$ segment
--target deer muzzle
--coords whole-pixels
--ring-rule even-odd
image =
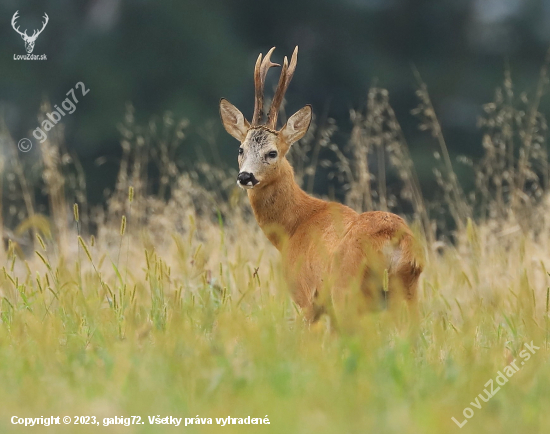
[[[237,178],[237,184],[242,187],[247,188],[252,188],[260,182],[255,178],[253,174],[248,172],[240,172]]]

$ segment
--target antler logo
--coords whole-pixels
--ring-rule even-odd
[[[41,30],[35,30],[31,36],[27,35],[27,30],[21,32],[17,26],[16,28],[16,20],[19,18],[17,10],[12,19],[11,24],[15,31],[20,34],[25,43],[25,48],[28,54],[33,52],[36,39],[42,32],[46,26],[49,20],[48,14],[44,13],[44,17],[45,21],[44,21]]]

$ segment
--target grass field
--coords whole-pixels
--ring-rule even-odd
[[[27,178],[24,156],[14,154],[4,173],[9,194],[3,196],[4,209],[17,205],[5,227],[21,222],[13,234],[5,230],[8,247],[1,252],[0,293],[0,432],[91,432],[150,433],[178,432],[369,433],[546,433],[550,428],[549,299],[549,232],[548,167],[541,163],[545,130],[536,99],[519,119],[505,83],[493,106],[486,107],[485,159],[473,168],[478,184],[475,197],[466,197],[457,182],[427,93],[421,86],[419,111],[422,124],[432,132],[438,151],[436,174],[442,194],[437,207],[424,203],[405,144],[383,91],[371,91],[367,115],[355,114],[351,148],[339,155],[338,174],[349,174],[346,202],[357,208],[392,208],[392,199],[381,180],[368,178],[366,158],[386,158],[388,168],[396,173],[412,211],[410,219],[424,243],[428,262],[419,287],[419,325],[413,328],[406,312],[381,312],[364,317],[358,334],[350,336],[332,332],[327,318],[311,328],[287,295],[277,253],[264,237],[251,216],[244,193],[234,189],[235,173],[209,170],[182,171],[172,166],[172,139],[153,140],[145,131],[135,132],[129,119],[124,125],[123,156],[118,183],[105,208],[87,211],[84,200],[74,209],[69,193],[78,198],[85,186],[77,165],[53,139],[41,148],[41,185],[51,215],[46,220],[35,209],[32,179]],[[315,141],[310,137],[291,152],[313,155],[309,166],[297,170],[298,179],[306,187],[319,150],[330,150],[330,125]],[[150,156],[139,141],[154,144],[162,180],[152,188],[146,176]],[[11,423],[13,418],[61,417],[60,425],[29,427]],[[218,424],[216,419],[229,417],[269,421],[269,425]],[[170,138],[181,138],[185,125],[166,118],[162,122],[172,133]],[[149,424],[149,417],[183,418],[179,426]],[[104,426],[105,419],[133,417],[140,424]],[[441,208],[450,222],[442,227],[431,215]],[[88,424],[73,424],[76,416],[89,416]],[[526,350],[531,341],[539,349]]]

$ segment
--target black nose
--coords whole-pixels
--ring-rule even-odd
[[[257,184],[258,182],[254,176],[254,175],[248,172],[240,172],[237,178],[238,182],[242,185],[249,185],[253,186]]]

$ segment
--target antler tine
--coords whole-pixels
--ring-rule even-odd
[[[294,73],[297,63],[298,46],[296,46],[289,65],[287,57],[284,58],[283,67],[278,84],[268,116],[267,126],[272,129],[276,129],[277,120],[280,107],[285,94]]]
[[[261,71],[263,79],[265,80],[266,75],[269,68],[275,66],[280,66],[279,64],[271,62],[271,58],[270,60],[271,55],[275,49],[275,47],[272,47],[268,52],[263,60],[261,64]]]
[[[254,112],[252,120],[252,125],[255,125],[261,117],[261,113],[263,106],[263,89],[261,89],[261,74],[260,70],[261,68],[262,54],[260,53],[255,64],[254,75],[255,97]]]
[[[266,75],[269,69],[274,66],[279,66],[281,65],[271,62],[270,57],[276,47],[272,47],[262,60],[262,54],[259,55],[256,62],[254,75],[255,89],[255,107],[252,121],[252,125],[259,125],[262,119],[263,115],[264,88]]]
[[[293,52],[287,74],[287,82],[289,83],[293,76],[297,64],[298,46],[296,46]]]

